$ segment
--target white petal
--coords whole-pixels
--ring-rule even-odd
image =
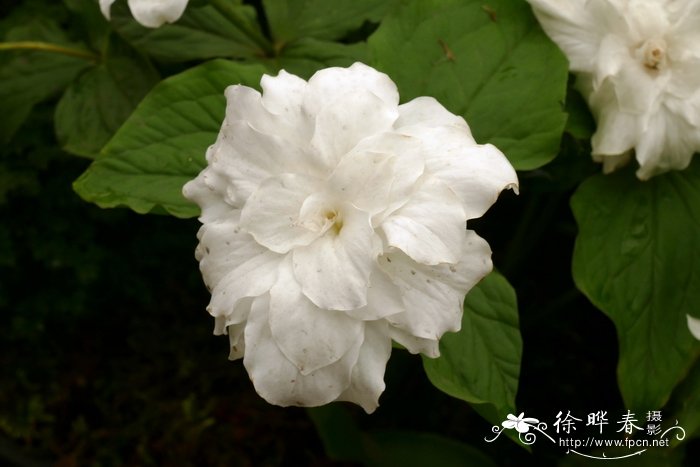
[[[370,322],[365,325],[365,336],[356,365],[353,370],[350,385],[336,400],[353,402],[361,406],[368,414],[373,412],[379,405],[378,400],[385,388],[384,377],[387,362],[391,353],[391,340],[387,334],[387,326],[385,322]]]
[[[316,149],[317,163],[320,167],[326,167],[329,172],[334,169],[342,157],[357,145],[362,140],[375,134],[390,130],[398,115],[397,106],[391,106],[368,90],[356,90],[333,97],[317,114],[315,130],[311,143],[312,147]]]
[[[341,94],[352,93],[359,91],[369,91],[391,107],[398,107],[399,95],[396,86],[387,75],[359,62],[357,62],[348,68],[331,67],[316,72],[309,80],[304,99],[304,107],[309,114],[316,115],[331,101]]]
[[[687,315],[687,321],[688,327],[691,333],[696,339],[700,339],[700,319]]]
[[[241,230],[236,222],[207,223],[200,230],[200,245],[198,249],[200,256],[200,268],[205,282],[212,291],[212,298],[207,310],[214,316],[228,316],[234,313],[238,301],[246,297],[254,297],[267,292],[276,281],[278,268],[283,257],[261,246],[248,234]],[[231,320],[228,324],[234,324]]]
[[[466,216],[462,208],[462,204],[453,191],[448,188],[445,184],[432,180],[424,183],[407,203],[384,221],[381,227],[386,236],[388,245],[399,248],[416,261],[423,264],[454,263],[458,262],[462,253],[462,241],[466,227]]]
[[[396,121],[394,127],[398,131],[416,125],[420,128],[438,127],[447,126],[453,126],[460,129],[471,138],[471,133],[469,127],[463,117],[454,114],[450,112],[435,99],[433,97],[421,96],[399,106],[399,117]],[[475,144],[472,138],[470,143]]]
[[[406,331],[389,325],[389,334],[393,340],[401,345],[412,354],[416,354],[420,353],[430,358],[436,358],[440,356],[439,343],[437,339],[429,339],[416,337]]]
[[[230,325],[227,330],[229,338],[230,349],[229,360],[236,360],[242,358],[245,353],[245,344],[244,333],[246,322],[234,325]]]
[[[226,315],[220,315],[214,316],[215,320],[214,335],[224,335],[229,333],[231,328],[232,329],[237,326],[244,326],[250,312],[253,300],[253,297],[246,297],[239,300],[234,307],[233,311]],[[241,327],[240,332],[243,332]]]
[[[258,132],[265,135],[274,136],[290,147],[278,157],[288,156],[287,158],[302,164],[305,160],[292,157],[299,148],[307,148],[313,133],[314,125],[314,116],[310,116],[298,105],[293,105],[294,98],[288,95],[298,92],[297,81],[287,77],[292,76],[281,72],[277,77],[263,76],[261,83],[265,86],[264,90],[271,90],[273,94],[264,97],[256,90],[246,86],[237,85],[229,86],[225,92],[227,100],[226,115],[226,120],[231,122],[238,121],[245,122]],[[308,169],[314,169],[309,165],[304,165]],[[287,96],[285,99],[280,98],[281,94]],[[280,107],[286,110],[280,114]],[[290,150],[296,151],[289,155]],[[230,140],[235,144],[235,140]]]
[[[647,129],[642,135],[636,147],[636,157],[640,165],[637,176],[644,181],[654,175],[673,169],[685,169],[689,164],[695,151],[700,149],[699,140],[696,130],[686,126],[685,122],[669,115],[664,111],[651,116]]]
[[[550,38],[564,51],[570,63],[571,71],[592,71],[595,65],[595,60],[599,43],[604,33],[604,25],[601,18],[593,17],[588,8],[588,0],[527,0],[532,6],[536,16],[542,27]]]
[[[387,316],[405,311],[405,309],[399,288],[390,279],[376,264],[370,275],[370,281],[367,294],[367,306],[345,312],[354,319],[367,320],[377,320]]]
[[[502,426],[507,429],[512,429],[517,425],[517,421],[509,420],[507,420],[502,422]]]
[[[418,138],[391,132],[367,138],[361,142],[348,154],[340,162],[328,182],[342,198],[351,200],[354,206],[373,215],[381,213],[380,218],[390,214],[407,201],[416,186],[416,182],[424,171],[424,153],[421,142]]]
[[[116,0],[99,0],[99,5],[102,12],[106,19],[110,20],[111,18],[110,12],[111,8],[111,6],[114,2]]]
[[[590,100],[592,109],[597,116],[598,125],[596,132],[592,138],[592,151],[594,156],[620,155],[633,148],[639,133],[639,123],[636,116],[619,110],[616,106],[612,83],[605,83],[598,91],[592,94]]]
[[[445,264],[427,266],[416,263],[400,252],[386,254],[378,259],[380,266],[402,291],[406,312],[386,317],[390,324],[415,336],[426,339],[439,339],[446,331],[456,331],[460,329],[464,298],[467,292],[492,269],[491,251],[487,243],[472,231],[466,231],[464,237],[464,253],[459,263],[455,265]]]
[[[518,180],[516,172],[504,154],[491,144],[476,145],[467,130],[457,125],[436,127],[408,127],[398,130],[407,132],[421,140],[426,166],[426,172],[436,177],[456,193],[461,202],[467,219],[474,219],[482,216],[497,199],[500,192],[505,189],[518,190]]]
[[[205,169],[194,179],[184,184],[182,192],[184,197],[194,202],[200,206],[201,210],[199,219],[203,223],[236,216],[239,209],[236,209],[234,200],[227,197],[227,190],[228,182],[218,173],[209,167]]]
[[[320,308],[338,310],[352,310],[366,305],[370,273],[376,261],[378,251],[368,214],[359,210],[346,203],[339,209],[342,220],[342,227],[337,234],[332,228],[308,246],[295,248],[293,252],[294,271],[305,295]]]
[[[247,199],[241,214],[241,226],[251,234],[258,243],[278,253],[286,253],[296,246],[308,245],[318,238],[322,232],[313,228],[309,228],[300,218],[300,213],[306,199],[313,193],[319,190],[319,184],[317,180],[306,175],[288,174],[284,174],[268,179]]]
[[[308,375],[302,375],[296,366],[284,356],[273,339],[268,321],[269,295],[255,298],[244,336],[246,349],[243,361],[258,394],[270,403],[286,407],[291,405],[311,407],[326,404],[334,400],[349,387],[353,369],[357,362],[362,340],[358,339],[357,344],[339,360],[333,364],[318,370]]]
[[[299,285],[294,277],[290,261],[285,261],[280,268],[277,282],[270,291],[270,310],[269,322],[272,335],[279,348],[289,361],[296,365],[302,375],[307,375],[321,368],[326,367],[338,361],[355,346],[357,341],[363,339],[364,324],[360,321],[352,318],[341,312],[318,308],[303,295]]]
[[[171,23],[177,21],[182,15],[187,5],[188,0],[128,0],[129,7],[135,19],[141,24],[148,27],[155,28],[160,26],[165,23]]]

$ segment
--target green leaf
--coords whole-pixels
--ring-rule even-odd
[[[305,38],[295,41],[283,50],[281,55],[270,61],[270,67],[276,69],[284,69],[305,79],[309,78],[318,70],[332,66],[347,67],[358,61],[366,62],[367,47],[365,43],[347,44],[319,40],[311,38]]]
[[[626,404],[630,409],[642,411],[657,410],[665,404],[673,388],[684,376],[700,351],[700,344],[691,336],[686,323],[686,313],[697,314],[700,300],[700,161],[697,157],[689,168],[683,171],[664,174],[643,182],[635,178],[632,168],[608,176],[597,175],[584,182],[573,196],[571,204],[579,229],[573,256],[573,274],[577,287],[600,309],[611,318],[617,328],[620,350],[618,370],[619,386]]]
[[[158,81],[158,74],[147,59],[124,43],[113,37],[106,55],[99,64],[86,72],[70,85],[57,105],[55,116],[55,126],[58,139],[64,149],[75,154],[93,158],[124,122],[140,101]]]
[[[74,189],[81,197],[104,208],[124,205],[140,213],[164,211],[179,217],[194,217],[200,212],[197,206],[185,199],[181,193],[182,185],[197,175],[205,165],[204,155],[208,146],[214,143],[224,117],[225,109],[224,89],[229,85],[241,83],[256,88],[265,69],[259,65],[249,65],[223,60],[214,60],[160,82],[141,103],[83,175],[74,184]]]
[[[447,394],[474,404],[489,404],[496,412],[485,407],[486,413],[503,415],[514,410],[522,351],[522,345],[515,292],[505,278],[496,272],[492,272],[470,291],[465,300],[462,328],[459,332],[446,334],[440,341],[441,356],[437,359],[423,358],[424,367],[432,384]],[[496,424],[502,420],[490,420]]]
[[[341,39],[346,33],[358,28],[366,21],[378,22],[396,1],[374,0],[263,0],[266,14],[275,45],[275,50],[280,50],[285,45],[299,38],[308,37],[330,40]]]
[[[371,432],[367,434],[370,458],[366,465],[379,467],[384,466],[419,467],[433,465],[444,467],[497,467],[496,463],[479,450],[466,444],[430,433],[421,433],[402,431],[385,431]]]
[[[696,361],[688,375],[677,388],[672,397],[672,403],[668,405],[672,411],[671,416],[665,416],[667,421],[678,420],[679,425],[686,431],[686,437],[684,441],[688,441],[692,437],[697,437],[700,433],[700,361]],[[671,439],[671,447],[680,443],[675,437]]]
[[[563,109],[567,80],[567,61],[556,46],[541,31],[526,2],[507,0],[422,0],[413,2],[384,19],[379,29],[368,39],[371,64],[387,73],[397,83],[403,102],[422,95],[433,96],[452,112],[465,117],[478,143],[492,143],[504,152],[516,169],[525,170],[541,167],[557,154],[566,119]]]
[[[34,105],[57,94],[69,84],[82,70],[91,65],[90,61],[82,58],[43,51],[27,50],[0,51],[0,143],[7,143],[26,119]],[[56,23],[42,18],[36,20],[10,30],[5,38],[6,42],[40,41],[68,48],[81,48],[70,43]]]
[[[194,7],[189,5],[182,17],[175,24],[166,24],[158,28],[146,28],[135,22],[125,4],[113,5],[112,24],[118,32],[138,49],[160,60],[169,61],[185,61],[220,57],[247,58],[266,55],[271,46],[260,30],[255,11],[253,7],[226,0],[222,0],[215,3],[222,4],[221,10],[212,6]]]

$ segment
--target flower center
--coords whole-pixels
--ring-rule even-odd
[[[666,52],[667,46],[665,41],[659,38],[655,38],[647,41],[640,47],[641,57],[643,63],[645,67],[651,70],[659,70],[666,65]]]
[[[343,227],[343,222],[342,218],[339,213],[335,210],[328,209],[324,214],[327,224],[331,224],[327,229],[336,235],[340,235],[339,234]]]

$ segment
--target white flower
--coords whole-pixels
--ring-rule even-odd
[[[128,0],[129,7],[135,19],[142,25],[147,27],[156,28],[166,23],[171,23],[177,21],[182,15],[187,5],[188,0]],[[107,19],[110,19],[110,9],[115,0],[99,0],[101,11]]]
[[[207,152],[208,167],[184,187],[184,196],[198,203],[202,210],[197,253],[203,278],[213,294],[208,310],[216,319],[215,334],[229,333],[232,360],[241,357],[258,393],[272,404],[315,406],[338,400],[354,401],[370,413],[377,407],[392,338],[412,352],[438,357],[438,341],[444,332],[460,330],[463,297],[492,267],[489,244],[465,227],[465,220],[482,216],[503,188],[517,188],[516,173],[501,152],[491,145],[476,145],[464,120],[450,113],[433,98],[421,97],[400,106],[396,85],[385,75],[359,62],[348,68],[329,68],[318,72],[307,82],[282,70],[277,77],[262,76],[263,94],[242,85],[228,87],[226,116],[216,142]]]
[[[696,339],[700,339],[700,319],[687,315],[687,321],[688,327],[691,333]]]
[[[606,174],[627,162],[633,148],[640,166],[637,175],[641,180],[671,169],[683,169],[688,166],[694,152],[700,150],[700,2],[695,0],[529,0],[545,31],[567,55],[571,68],[578,76],[577,85],[587,99],[597,120],[598,128],[592,140],[593,156],[596,161],[603,162]]]
[[[511,429],[515,428],[519,433],[528,433],[530,426],[535,426],[540,420],[533,418],[524,418],[524,412],[518,415],[517,417],[511,414],[507,414],[507,420],[502,422],[502,426],[507,429]]]

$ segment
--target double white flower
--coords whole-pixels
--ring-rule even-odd
[[[177,21],[182,15],[187,5],[188,0],[128,0],[129,7],[135,19],[144,26],[154,28],[158,27],[166,23],[171,23]],[[115,0],[99,0],[101,11],[107,19],[110,19],[110,9]]]
[[[604,164],[604,171],[609,172],[628,162],[633,148],[640,166],[637,175],[641,180],[671,169],[683,169],[688,166],[693,154],[700,149],[700,1],[692,0],[528,0],[545,31],[567,55],[571,68],[578,76],[577,85],[587,99],[599,126],[592,140],[593,158]]]
[[[386,75],[358,62],[349,68],[330,68],[318,72],[307,82],[282,70],[277,77],[262,76],[263,94],[242,85],[228,87],[226,116],[216,142],[207,152],[208,167],[184,187],[184,196],[200,204],[202,225],[196,255],[212,297],[208,310],[216,319],[215,334],[229,333],[232,360],[241,357],[258,393],[272,404],[315,406],[338,400],[352,401],[373,412],[384,388],[383,375],[393,339],[412,352],[438,357],[438,341],[444,332],[460,330],[464,294],[492,269],[489,244],[464,226],[466,220],[482,216],[504,188],[517,188],[517,175],[503,154],[491,145],[476,145],[463,118],[453,115],[432,98],[421,97],[400,106],[396,86]]]

